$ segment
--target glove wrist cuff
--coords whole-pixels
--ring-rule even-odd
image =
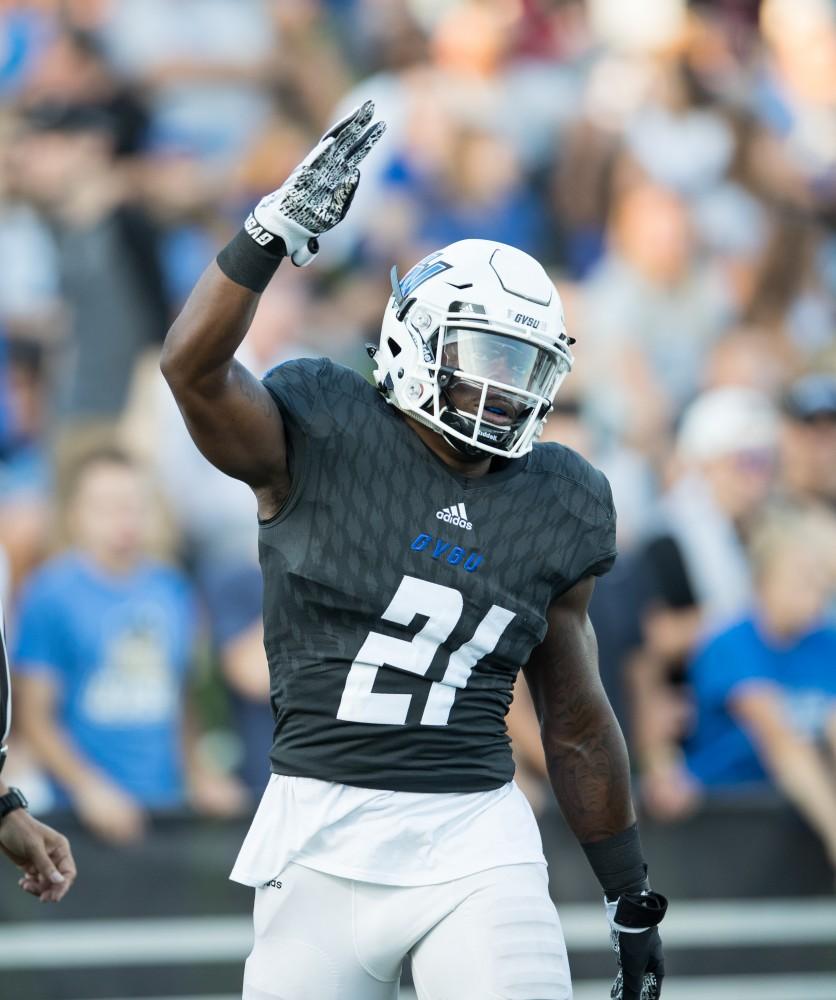
[[[613,930],[620,933],[635,934],[642,933],[658,925],[666,914],[668,903],[667,898],[657,892],[643,891],[639,893],[625,893],[615,901],[604,900],[608,922]]]
[[[245,222],[245,228],[256,242],[268,249],[274,241],[283,243],[283,250],[296,266],[307,266],[318,251],[318,242],[315,234],[285,215],[274,210],[269,211],[270,218],[265,222],[259,218],[259,206],[257,206]]]
[[[610,901],[605,898],[605,908],[607,920],[611,929],[616,932],[621,933],[628,933],[633,934],[642,933],[648,928],[629,927],[619,924],[616,916],[618,905],[618,900]]]

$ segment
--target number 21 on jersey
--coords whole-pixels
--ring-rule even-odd
[[[462,614],[463,598],[459,590],[406,575],[402,580],[392,600],[382,616],[384,620],[407,626],[417,615],[426,616],[427,622],[410,641],[370,632],[360,649],[349,671],[337,715],[339,720],[378,724],[404,725],[412,698],[411,694],[373,692],[378,668],[387,665],[422,676],[426,674],[439,647],[446,641]],[[422,725],[446,726],[458,690],[465,688],[475,665],[493,651],[515,614],[494,604],[480,623],[471,639],[452,653],[441,681],[432,683],[420,721]]]

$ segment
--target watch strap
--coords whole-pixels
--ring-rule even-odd
[[[17,788],[11,787],[7,794],[0,796],[0,820],[14,810],[28,807],[28,801],[21,791]]]

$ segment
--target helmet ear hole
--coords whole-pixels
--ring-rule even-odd
[[[387,344],[389,348],[391,355],[395,358],[401,351],[401,347],[393,338],[389,337],[387,340]]]

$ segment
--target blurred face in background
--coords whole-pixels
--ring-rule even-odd
[[[104,58],[98,53],[95,44],[74,32],[64,31],[54,38],[38,62],[29,85],[32,93],[40,99],[52,99],[77,103],[91,102],[108,97],[115,88],[115,81]]]
[[[691,258],[692,244],[692,232],[686,206],[677,196],[658,186],[644,184],[633,187],[623,194],[617,205],[612,223],[614,241],[621,255],[642,275],[656,285],[674,285],[687,274]]]
[[[775,455],[771,449],[753,448],[725,453],[702,461],[700,471],[709,484],[716,503],[733,521],[745,520],[757,511],[769,493],[775,468]]]
[[[514,152],[509,143],[498,136],[486,132],[464,129],[456,136],[452,155],[448,165],[449,173],[448,182],[459,198],[472,205],[483,205],[492,206],[495,201],[503,199],[515,186],[521,183],[519,166]]]
[[[757,582],[757,589],[765,622],[769,629],[779,635],[789,636],[805,632],[821,617],[832,593],[832,572],[810,532],[788,531],[783,537],[774,539],[761,556]]]
[[[512,35],[516,4],[482,4],[471,2],[451,5],[449,10],[439,21],[432,40],[433,54],[438,67],[454,73],[477,78],[491,77],[498,69],[504,56],[506,47]]]
[[[82,184],[99,175],[110,164],[112,143],[103,133],[95,130],[77,131],[46,130],[26,132],[13,144],[9,159],[10,182],[15,191],[43,208],[60,210],[63,203],[72,196]]]
[[[82,471],[70,498],[68,510],[68,521],[72,543],[104,568],[117,572],[130,570],[143,555],[149,532],[149,495],[147,485],[138,470],[129,465],[105,459],[92,463]]]

